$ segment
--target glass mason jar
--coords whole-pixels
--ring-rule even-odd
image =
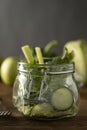
[[[18,65],[18,72],[19,72],[14,83],[13,90],[13,103],[16,108],[24,115],[29,117],[29,118],[46,120],[49,119],[58,119],[62,118],[71,117],[75,116],[78,112],[79,106],[79,95],[78,88],[73,75],[74,73],[74,63],[69,64],[53,65],[48,64],[42,65],[32,65],[32,66],[24,62],[19,62]]]

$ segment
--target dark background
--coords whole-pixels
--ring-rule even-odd
[[[44,47],[49,41],[54,40],[54,39],[59,41],[60,43],[59,47],[58,47],[54,50],[58,53],[62,53],[63,46],[67,41],[79,39],[87,39],[87,0],[0,0],[0,55],[5,57],[14,55],[19,56],[23,55],[22,54],[21,50],[21,46],[25,44],[29,44],[31,46],[37,46]]]

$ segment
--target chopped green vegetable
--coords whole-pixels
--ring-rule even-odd
[[[29,115],[31,111],[31,107],[28,105],[26,106],[19,106],[18,109],[21,113],[22,111],[24,115],[29,116]]]
[[[34,64],[34,57],[33,56],[30,48],[29,45],[26,45],[21,48],[23,52],[28,63],[33,64]]]
[[[36,117],[46,117],[48,119],[54,117],[56,118],[57,116],[59,118],[68,117],[72,115],[72,116],[76,115],[76,108],[75,107],[77,106],[72,105],[74,106],[70,107],[71,108],[64,111],[58,111],[53,108],[50,104],[46,103],[41,103],[43,104],[38,104],[33,107],[31,111],[30,116],[33,117],[33,116]]]
[[[74,101],[73,97],[73,93],[72,92],[69,88],[65,87],[60,87],[62,88],[59,88],[56,90],[54,92],[51,99],[51,102],[54,108],[58,110],[66,110],[70,108],[71,107],[72,107]]]
[[[52,63],[53,64],[62,64],[67,63],[67,64],[71,63],[74,56],[74,52],[73,51],[69,52],[68,51],[65,47],[64,54],[62,56],[58,56],[53,58]]]
[[[42,54],[40,47],[35,47],[36,54],[39,62],[39,64],[44,64],[44,62]]]
[[[44,116],[47,117],[51,116],[54,110],[53,110],[52,106],[47,103],[40,103],[42,104],[38,104],[34,106],[31,112],[31,115],[29,116],[36,116],[40,117]]]

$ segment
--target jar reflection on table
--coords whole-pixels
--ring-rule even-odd
[[[79,108],[79,95],[78,88],[73,75],[74,73],[74,63],[69,64],[53,65],[46,64],[44,65],[32,65],[32,66],[24,62],[19,62],[18,65],[18,70],[19,72],[14,83],[13,90],[13,103],[16,108],[24,115],[29,117],[29,118],[46,120],[49,119],[57,119],[69,117],[73,117],[73,116],[77,115]],[[59,97],[59,93],[61,93],[62,91],[62,96],[60,95]],[[69,98],[70,96],[70,100]]]

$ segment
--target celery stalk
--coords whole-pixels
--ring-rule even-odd
[[[29,45],[25,45],[21,47],[22,50],[26,59],[28,63],[33,64],[34,64],[34,57],[33,56],[30,48]]]
[[[39,62],[39,64],[44,64],[44,62],[42,54],[40,47],[35,47],[36,54]]]

